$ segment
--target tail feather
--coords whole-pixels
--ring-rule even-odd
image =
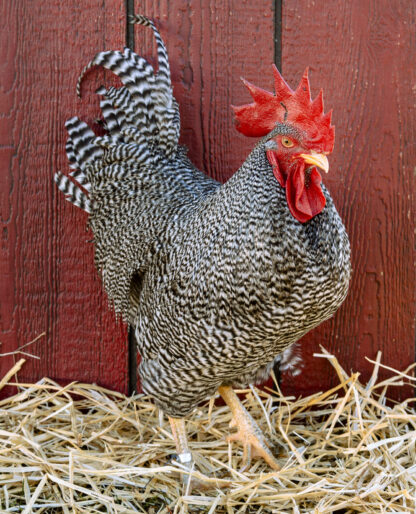
[[[139,128],[143,134],[143,138],[150,140],[153,139],[156,129],[156,125],[152,119],[151,109],[140,105],[134,101],[130,91],[126,88],[122,88],[118,89],[114,88],[110,88],[105,94],[105,98],[112,102],[116,115],[119,119],[119,123],[121,130],[133,126]]]
[[[151,98],[151,82],[154,82],[153,71],[152,67],[142,58],[135,58],[130,50],[126,48],[124,52],[116,51],[112,51],[102,52],[96,55],[91,62],[84,69],[79,78],[79,84],[82,79],[86,70],[90,68],[91,64],[98,65],[110,70],[118,76],[119,76],[126,88],[110,88],[105,94],[106,98],[113,101],[113,105],[122,115],[128,123],[135,125],[140,124],[144,132],[147,132],[150,138],[155,127],[153,112],[150,104]],[[143,66],[144,62],[148,66]]]
[[[60,172],[57,172],[54,177],[56,183],[58,188],[64,195],[66,200],[85,211],[89,213],[91,212],[91,208],[90,201],[87,195],[75,184],[65,175]]]
[[[126,47],[124,52],[116,51],[99,52],[82,71],[77,84],[77,92],[80,94],[83,77],[94,66],[98,65],[110,70],[121,78],[125,88],[110,88],[105,94],[106,99],[113,100],[113,106],[117,117],[125,117],[125,122],[139,128],[150,142],[169,157],[176,152],[178,144],[180,126],[179,107],[173,96],[170,75],[170,68],[166,49],[162,39],[153,21],[140,14],[132,18],[132,22],[152,28],[156,39],[158,56],[158,72],[154,72],[153,67],[145,60]],[[100,90],[100,95],[105,91]]]
[[[180,121],[178,104],[172,94],[172,91],[169,62],[165,45],[153,21],[141,15],[136,15],[133,21],[136,23],[151,27],[154,33],[157,45],[158,61],[158,71],[155,78],[156,84],[152,94],[155,110],[156,119],[159,121],[159,145],[167,154],[171,153],[172,149],[177,147],[180,129]]]
[[[87,124],[74,117],[67,121],[68,138],[66,149],[71,171],[68,177],[59,172],[55,176],[55,181],[67,200],[90,213],[91,202],[87,194],[100,187],[100,180],[108,181],[112,177],[119,183],[129,170],[123,174],[118,164],[128,167],[128,161],[133,161],[136,166],[155,164],[164,156],[168,158],[174,156],[178,150],[178,144],[180,125],[179,108],[172,92],[168,56],[162,39],[154,23],[144,16],[136,15],[131,22],[150,27],[153,30],[157,45],[158,63],[157,73],[146,60],[127,48],[122,51],[109,51],[98,53],[82,71],[77,83],[77,92],[80,96],[82,79],[90,68],[99,65],[114,72],[123,81],[123,87],[98,88],[97,93],[102,96],[100,103],[107,135],[102,137],[97,137]]]
[[[66,199],[75,205],[82,208],[88,203],[85,200],[86,196],[84,192],[76,186],[81,185],[88,193],[91,188],[90,183],[87,177],[86,169],[90,161],[100,157],[103,153],[103,149],[94,143],[96,137],[92,130],[83,122],[76,117],[73,117],[66,122],[66,126],[69,136],[66,146],[67,155],[70,163],[70,167],[74,170],[69,173],[75,182],[70,181],[66,182],[60,178],[62,186],[66,188]],[[68,191],[69,187],[70,193]]]
[[[121,130],[121,121],[117,115],[116,111],[113,106],[113,102],[106,98],[105,98],[100,101],[100,106],[104,119],[105,128],[115,139],[119,139]],[[100,88],[100,90],[97,90],[97,94],[105,95],[107,91],[103,88]]]
[[[158,88],[160,94],[164,94],[165,98],[165,107],[171,107],[170,103],[172,96],[169,61],[166,49],[163,41],[153,21],[142,15],[136,15],[132,17],[132,23],[139,24],[151,27],[154,33],[157,45],[158,61],[158,71],[156,75],[156,81]]]
[[[117,162],[115,162],[105,167],[101,167],[96,173],[97,181],[96,188],[97,190],[105,188],[107,184],[115,184],[122,183],[126,179],[130,177],[135,171]]]
[[[94,163],[94,169],[96,170],[98,166],[101,167],[117,162],[132,160],[139,165],[149,161],[150,153],[147,146],[141,146],[134,143],[118,143],[117,145],[113,145],[107,148],[103,158]],[[100,138],[95,139],[99,145],[100,143]]]
[[[67,121],[65,125],[72,143],[72,151],[75,157],[76,163],[79,168],[84,172],[89,162],[102,155],[103,151],[101,148],[91,143],[97,138],[94,133],[87,124],[83,122],[76,117],[73,117]]]
[[[85,174],[82,170],[78,169],[75,170],[69,173],[69,176],[77,183],[83,186],[84,189],[89,193],[91,190],[91,185],[88,180]]]
[[[71,139],[68,139],[66,143],[66,149],[67,157],[69,162],[70,168],[75,169],[77,169],[76,157],[73,148],[73,143]]]

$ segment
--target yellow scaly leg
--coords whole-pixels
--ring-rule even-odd
[[[267,441],[257,424],[239,400],[233,389],[229,386],[221,386],[218,390],[220,394],[232,412],[233,416],[233,424],[238,428],[237,432],[230,435],[227,439],[229,441],[240,441],[243,445],[243,468],[250,466],[251,457],[262,457],[272,469],[279,470],[281,469],[270,449]]]

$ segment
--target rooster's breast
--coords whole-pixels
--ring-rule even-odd
[[[327,208],[307,224],[301,225],[289,214],[283,192],[276,188],[269,195],[261,194],[261,201],[254,195],[240,195],[233,205],[232,197],[211,207],[208,199],[203,206],[195,206],[195,213],[175,235],[177,243],[156,268],[145,288],[146,301],[141,302],[137,319],[137,335],[142,356],[141,374],[143,389],[153,395],[164,410],[172,415],[184,415],[224,383],[250,383],[267,373],[277,355],[311,329],[332,315],[345,298],[350,274],[348,237],[327,191]],[[217,193],[228,195],[226,190]]]

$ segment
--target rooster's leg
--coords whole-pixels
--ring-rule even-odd
[[[192,458],[192,455],[189,449],[185,424],[185,420],[180,418],[175,418],[169,417],[173,436],[174,438],[179,461],[191,472],[193,467],[194,462]],[[225,487],[229,487],[232,483],[223,481],[222,483],[212,483],[212,480],[204,482],[197,478],[187,474],[182,476],[182,484],[190,491],[195,490],[200,491],[220,488]]]
[[[239,431],[227,437],[228,441],[238,441],[242,442],[244,450],[243,457],[243,464],[244,468],[250,465],[251,456],[257,456],[263,458],[271,468],[277,470],[281,469],[269,448],[268,443],[257,424],[239,400],[233,389],[229,386],[221,386],[218,391],[232,412],[234,423]]]
[[[176,447],[179,462],[188,470],[191,472],[193,467],[194,462],[188,444],[185,422],[184,418],[177,418],[169,417],[169,419]],[[187,474],[182,474],[182,483],[190,492],[194,489],[199,490],[206,489],[211,487],[204,484],[199,480],[194,478]]]
[[[179,461],[188,468],[190,468],[192,463],[192,456],[188,444],[185,422],[184,418],[178,418],[168,417],[171,425],[172,432],[176,446]]]

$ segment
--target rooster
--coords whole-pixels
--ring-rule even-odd
[[[295,92],[287,84],[274,66],[274,95],[245,81],[254,103],[234,108],[237,128],[243,135],[261,138],[238,171],[223,185],[198,170],[188,159],[186,149],[178,144],[180,125],[178,104],[173,96],[166,48],[153,21],[137,14],[133,22],[152,28],[157,41],[158,73],[147,61],[130,50],[100,52],[82,71],[76,87],[79,95],[83,76],[92,66],[101,65],[119,76],[124,87],[98,90],[106,135],[99,137],[76,116],[65,123],[69,134],[66,149],[72,172],[54,175],[58,187],[70,202],[88,212],[95,245],[95,262],[111,305],[134,329],[141,358],[139,370],[142,388],[169,417],[180,461],[189,466],[192,461],[183,420],[200,402],[219,392],[231,409],[238,430],[228,439],[243,442],[245,463],[256,453],[274,469],[280,469],[269,443],[232,390],[265,380],[273,367],[303,335],[333,315],[346,297],[350,275],[350,249],[346,230],[317,169],[328,172],[328,158],[334,146],[334,128],[331,124],[331,113],[324,114],[322,90],[312,102],[307,70]]]

